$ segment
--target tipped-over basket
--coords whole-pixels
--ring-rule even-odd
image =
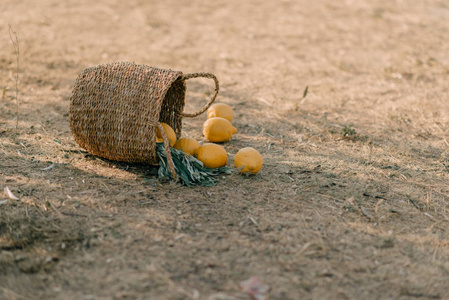
[[[198,73],[184,74],[179,71],[168,70],[126,62],[115,62],[86,69],[80,73],[76,80],[70,102],[69,120],[72,133],[76,142],[90,153],[111,160],[157,165],[158,161],[156,153],[156,128],[159,127],[163,137],[165,149],[173,178],[176,178],[174,169],[169,149],[169,144],[161,123],[166,123],[173,128],[178,139],[181,135],[182,123],[182,117],[195,117],[205,112],[214,101],[219,91],[219,84],[217,79],[212,73]],[[198,77],[204,77],[215,80],[215,90],[207,104],[197,112],[192,114],[184,113],[186,85],[185,80]]]

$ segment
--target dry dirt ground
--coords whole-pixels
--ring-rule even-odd
[[[271,288],[265,299],[449,299],[449,95],[449,3],[445,0],[329,0],[241,1],[47,0],[1,0],[0,11],[0,299],[194,299],[221,300],[252,299],[238,284],[254,275]],[[69,99],[76,76],[85,68],[112,61],[127,61],[188,72],[212,72],[219,78],[221,86],[217,101],[233,105],[238,133],[225,145],[231,168],[236,151],[248,145],[261,151],[265,164],[259,175],[247,178],[236,173],[220,177],[217,186],[188,188],[175,183],[160,183],[154,175],[156,167],[113,162],[89,155],[74,142],[68,123]],[[214,87],[209,80],[191,79],[187,83],[186,111],[194,111],[203,106]],[[202,140],[203,116],[183,120],[183,134]],[[16,54],[9,25],[19,40],[19,96],[16,100]],[[14,200],[2,191],[7,187],[19,200]]]

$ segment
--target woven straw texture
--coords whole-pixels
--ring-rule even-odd
[[[185,82],[181,72],[156,68],[125,62],[119,62],[89,68],[80,73],[76,81],[71,98],[69,120],[72,133],[78,144],[92,154],[112,160],[132,162],[143,162],[151,164],[158,164],[155,149],[156,129],[160,121],[170,125],[175,131],[179,139],[181,133],[182,117],[185,101]]]
[[[176,177],[175,169],[169,149],[169,143],[160,122],[168,123],[174,130],[178,139],[181,135],[182,123],[182,117],[195,117],[205,112],[216,99],[219,89],[219,83],[215,75],[208,73],[198,73],[184,74],[178,71],[162,69],[126,62],[117,62],[89,68],[80,73],[76,80],[70,102],[69,121],[72,134],[76,142],[90,153],[107,159],[120,161],[146,163],[157,165],[158,161],[156,150],[156,128],[160,129],[164,142],[164,146],[172,176]],[[215,91],[205,106],[195,113],[184,113],[186,87],[185,80],[200,77],[213,79],[215,83]]]

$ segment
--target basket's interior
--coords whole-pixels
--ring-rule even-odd
[[[174,130],[178,139],[179,139],[181,135],[182,125],[182,117],[177,114],[183,112],[185,104],[185,98],[186,86],[185,81],[181,76],[171,85],[166,94],[163,101],[159,118],[159,121],[166,123],[171,126]]]

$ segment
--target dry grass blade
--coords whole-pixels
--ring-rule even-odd
[[[17,33],[13,30],[11,26],[9,24],[9,32],[10,38],[14,48],[16,56],[16,67],[15,88],[16,108],[16,129],[18,128],[19,116],[19,101],[18,97],[19,87],[18,89],[19,81],[19,73],[20,67],[19,63],[20,59],[20,53],[18,37]]]

